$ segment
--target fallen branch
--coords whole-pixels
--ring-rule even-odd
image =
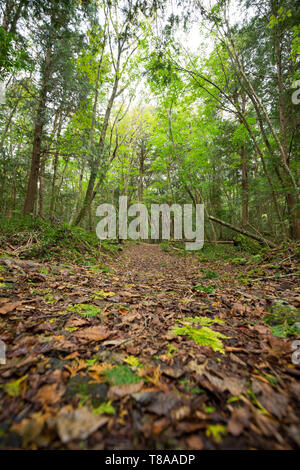
[[[263,277],[249,280],[252,281],[250,282],[257,281],[272,279],[277,278],[277,279],[282,278],[297,276],[300,276],[300,273],[290,273],[292,274],[280,275],[281,276],[276,275],[267,277]]]
[[[242,234],[243,235],[249,238],[251,238],[259,242],[261,242],[272,248],[276,248],[278,246],[273,242],[268,240],[261,236],[257,235],[255,235],[244,230],[234,226],[222,220],[212,216],[208,215],[208,218],[213,221],[232,230]]]

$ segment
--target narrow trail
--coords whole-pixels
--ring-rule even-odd
[[[156,245],[126,245],[119,256],[96,269],[79,266],[60,267],[49,262],[46,275],[30,270],[25,274],[12,272],[13,282],[9,295],[0,299],[0,336],[7,346],[7,364],[0,366],[0,448],[137,449],[288,449],[300,447],[299,392],[300,369],[291,362],[291,339],[274,337],[262,319],[271,301],[282,296],[298,307],[300,290],[293,280],[275,280],[246,287],[238,283],[238,268],[223,261],[205,263],[206,272],[215,273],[211,278],[203,276],[203,266],[195,256],[184,256],[166,252]],[[187,318],[194,335],[174,333],[174,328],[187,326]],[[197,344],[195,337],[202,340],[205,330],[208,335],[208,345]]]

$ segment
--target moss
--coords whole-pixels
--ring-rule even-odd
[[[122,365],[120,365],[113,368],[114,369],[107,370],[105,371],[105,375],[107,379],[111,384],[116,385],[127,385],[131,384],[136,383],[142,380],[142,379],[134,374],[129,367]]]

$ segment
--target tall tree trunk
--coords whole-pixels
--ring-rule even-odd
[[[42,136],[45,123],[46,102],[49,89],[49,84],[51,60],[51,49],[49,47],[46,53],[44,63],[42,69],[42,76],[38,108],[35,122],[33,144],[31,167],[28,182],[23,212],[25,216],[33,212],[37,196],[38,182],[39,175],[41,154]]]
[[[93,159],[92,164],[88,185],[82,207],[76,219],[75,220],[74,225],[78,225],[83,219],[87,213],[90,206],[97,192],[101,182],[100,180],[95,187],[95,183],[98,175],[100,161]],[[119,76],[120,60],[121,56],[119,50],[118,58],[113,87],[108,103],[105,114],[100,136],[98,150],[100,156],[104,161],[104,157],[105,139],[106,135],[113,104],[116,97],[120,78]]]
[[[49,214],[49,218],[52,218],[54,212],[56,195],[56,182],[58,169],[59,157],[59,150],[56,150],[54,155],[53,164],[53,174],[51,186],[51,194],[50,201]],[[63,113],[61,113],[59,117],[59,119],[56,138],[56,142],[57,148],[59,143],[59,139],[61,132],[63,120]]]
[[[39,203],[38,212],[39,216],[43,218],[44,216],[44,187],[45,171],[45,167],[47,158],[47,154],[48,150],[46,148],[43,156],[40,167],[39,178]]]
[[[139,202],[142,202],[143,198],[143,186],[144,168],[145,154],[145,150],[144,146],[145,146],[144,142],[142,139],[140,152],[139,159],[139,181],[138,194],[138,198]]]
[[[247,164],[247,156],[246,145],[242,145],[241,149],[241,153],[242,175],[242,228],[246,230],[248,223],[248,185]]]

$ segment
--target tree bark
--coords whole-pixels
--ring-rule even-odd
[[[248,223],[248,185],[247,164],[247,159],[246,146],[242,145],[241,149],[241,153],[242,175],[242,228],[246,230]]]
[[[40,166],[41,153],[42,137],[45,121],[46,102],[49,89],[49,84],[51,61],[51,51],[50,46],[47,51],[42,69],[42,78],[40,91],[38,108],[35,122],[33,144],[31,167],[28,182],[23,212],[25,216],[33,212],[37,196],[38,182]]]

